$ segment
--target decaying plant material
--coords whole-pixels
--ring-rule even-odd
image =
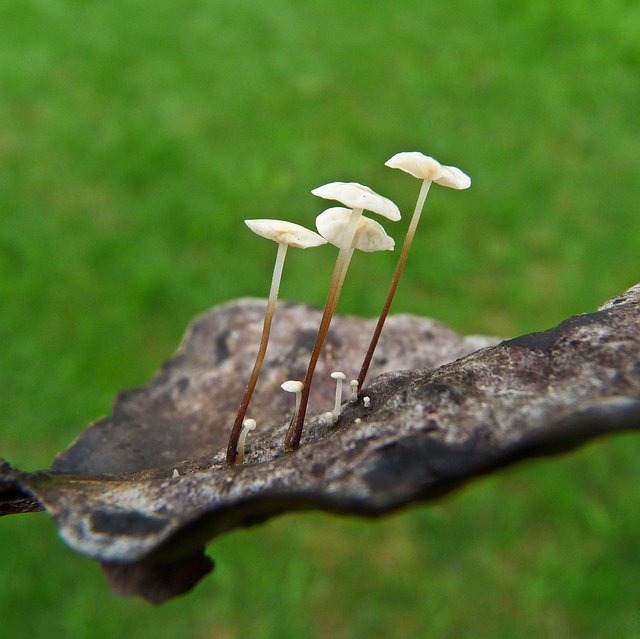
[[[598,435],[640,428],[640,288],[639,284],[595,312],[572,317],[553,329],[500,342],[480,337],[462,338],[434,321],[408,316],[390,316],[371,367],[373,383],[366,389],[368,408],[360,398],[346,402],[335,424],[324,415],[333,403],[335,384],[330,375],[337,365],[349,375],[357,370],[374,322],[351,317],[336,317],[327,339],[330,348],[319,362],[310,408],[313,413],[298,451],[283,453],[282,444],[291,411],[290,398],[278,388],[284,380],[304,374],[320,313],[306,307],[282,304],[258,388],[259,428],[254,432],[242,467],[226,468],[225,443],[261,329],[265,303],[259,300],[242,300],[221,306],[195,319],[178,351],[145,387],[121,393],[115,400],[112,416],[90,425],[70,447],[58,455],[50,470],[26,474],[0,462],[0,514],[9,514],[46,509],[58,525],[62,538],[74,549],[101,562],[112,587],[122,594],[139,594],[156,604],[187,591],[213,567],[203,551],[206,540],[240,526],[251,525],[286,511],[308,509],[374,516],[439,496],[473,478],[525,458],[566,451]]]

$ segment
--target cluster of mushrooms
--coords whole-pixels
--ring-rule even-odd
[[[233,426],[227,449],[226,460],[229,467],[243,463],[246,437],[249,431],[256,428],[255,420],[245,418],[265,357],[285,259],[288,246],[308,248],[330,243],[339,249],[322,318],[304,381],[289,380],[282,384],[283,390],[296,393],[296,407],[283,447],[288,451],[297,449],[300,443],[313,375],[333,317],[351,258],[355,249],[370,252],[394,249],[395,242],[376,221],[363,215],[363,211],[371,211],[393,221],[401,220],[400,210],[392,201],[357,183],[334,182],[314,189],[312,194],[328,200],[335,200],[345,206],[328,208],[316,218],[317,233],[297,224],[285,221],[268,219],[244,220],[248,227],[257,234],[278,243],[278,248],[259,349],[249,381]],[[400,152],[385,163],[388,167],[401,169],[422,181],[420,192],[387,296],[357,379],[350,382],[355,398],[361,390],[377,344],[399,282],[430,186],[433,182],[453,189],[467,189],[471,183],[470,178],[457,168],[442,165],[431,157],[418,152]],[[336,405],[330,415],[333,420],[337,419],[340,409],[342,383],[345,378],[343,373],[336,372],[332,375],[337,381]]]

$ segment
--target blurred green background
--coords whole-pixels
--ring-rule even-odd
[[[0,12],[0,455],[24,470],[43,468],[92,420],[109,412],[112,398],[121,389],[142,385],[174,350],[193,315],[235,297],[266,296],[275,247],[252,235],[241,222],[248,217],[281,217],[310,226],[325,206],[309,190],[331,180],[358,181],[393,199],[405,213],[404,221],[386,228],[400,240],[417,195],[418,181],[382,163],[399,150],[419,150],[470,174],[473,186],[464,193],[433,187],[393,310],[435,317],[462,332],[511,336],[552,326],[571,314],[588,311],[640,280],[640,3],[618,0],[506,0],[430,2],[165,0],[157,3],[139,0],[2,0]],[[0,634],[9,637],[216,637],[414,637],[439,638],[640,637],[640,511],[637,497],[639,437],[630,435],[594,443],[576,454],[554,461],[538,461],[477,482],[441,502],[374,522],[312,514],[289,516],[215,540],[207,547],[218,567],[193,593],[157,609],[112,595],[97,564],[68,550],[45,514],[0,519]],[[396,258],[393,254],[355,255],[338,311],[373,317],[381,306]],[[282,298],[322,306],[334,251],[291,251],[282,287]]]

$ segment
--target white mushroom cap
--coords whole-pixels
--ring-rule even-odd
[[[251,431],[256,429],[257,421],[254,419],[249,418],[243,421],[243,427],[247,430]]]
[[[464,189],[469,188],[471,181],[469,177],[459,169],[455,167],[441,165],[438,161],[419,152],[402,152],[396,154],[384,164],[392,168],[398,168],[420,179],[427,179],[440,185],[456,189]]]
[[[339,380],[346,380],[346,376],[343,372],[337,371],[331,373],[331,377],[334,379]]]
[[[358,209],[371,211],[383,216],[393,221],[397,221],[401,219],[401,215],[399,209],[392,201],[377,194],[369,188],[358,183],[333,182],[322,186],[312,190],[313,194],[323,198],[337,201],[352,209]]]
[[[282,389],[287,392],[294,393],[301,392],[304,386],[301,381],[289,380],[280,385]]]
[[[352,210],[341,207],[333,207],[326,210],[316,218],[316,226],[320,234],[330,243],[341,249],[355,248],[365,252],[372,252],[382,250],[393,250],[395,245],[394,239],[387,235],[383,227],[375,221],[365,216],[360,217],[351,246],[346,246],[344,236]]]
[[[283,220],[267,219],[254,219],[252,220],[245,220],[245,224],[255,233],[267,239],[270,239],[280,244],[286,244],[298,248],[306,248],[324,245],[327,241],[316,233],[300,225]]]

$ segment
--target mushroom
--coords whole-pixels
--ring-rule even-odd
[[[340,414],[341,407],[342,393],[342,382],[346,379],[346,375],[340,371],[336,371],[331,373],[331,377],[336,380],[336,389],[334,409],[332,412],[332,417],[331,421],[334,422],[337,420]]]
[[[327,243],[325,239],[316,233],[300,225],[281,220],[263,219],[245,220],[245,224],[255,233],[278,243],[278,248],[264,320],[263,329],[259,348],[255,363],[231,432],[226,455],[227,466],[232,467],[235,463],[239,439],[245,415],[258,379],[267,348],[273,316],[277,299],[285,259],[288,246],[299,248],[306,248],[318,246]]]
[[[336,200],[350,208],[335,207],[326,211],[318,217],[316,224],[319,232],[331,243],[339,248],[325,307],[305,378],[300,408],[295,424],[292,423],[285,440],[285,450],[298,449],[302,432],[313,374],[335,310],[353,251],[363,245],[365,251],[392,250],[394,245],[392,239],[388,237],[380,225],[376,225],[373,221],[362,217],[363,210],[372,211],[394,221],[400,220],[400,211],[393,202],[377,194],[367,187],[356,183],[334,182],[315,189],[311,193],[323,198]]]
[[[358,393],[358,380],[354,379],[350,381],[350,385],[352,390],[352,398],[353,400],[357,399]]]
[[[298,413],[301,400],[302,391],[303,387],[303,383],[299,381],[295,380],[289,380],[281,384],[281,388],[285,391],[291,393],[295,393],[296,397],[296,403],[294,413],[292,418],[291,423],[295,423]]]
[[[380,250],[393,250],[395,244],[394,239],[387,235],[384,229],[379,223],[372,219],[361,215],[358,220],[352,241],[352,247],[365,252],[372,252]],[[351,218],[352,210],[342,207],[333,207],[326,210],[316,218],[316,226],[320,235],[339,248],[344,249],[346,245],[344,240]]]
[[[255,419],[248,419],[244,420],[238,442],[237,449],[237,463],[242,465],[244,460],[246,438],[249,432],[255,430],[257,424]]]
[[[401,250],[398,263],[392,280],[391,285],[358,376],[358,386],[361,393],[370,363],[396,291],[430,186],[432,182],[454,189],[467,189],[471,183],[470,178],[458,168],[442,165],[433,158],[418,152],[402,152],[395,155],[386,162],[386,166],[403,170],[422,180],[422,183],[415,209]]]

